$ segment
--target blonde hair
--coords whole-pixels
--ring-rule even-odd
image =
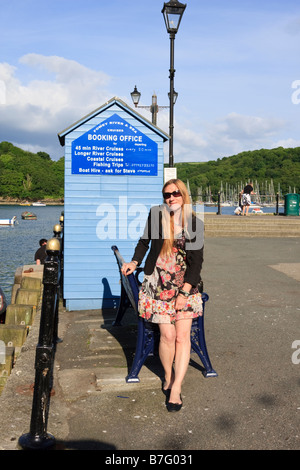
[[[168,257],[171,255],[174,242],[174,213],[169,211],[168,207],[164,205],[162,213],[162,224],[163,230],[164,240],[160,255],[164,257]],[[185,184],[179,179],[171,179],[165,183],[162,189],[162,193],[164,193],[167,186],[173,184],[177,187],[181,194],[183,200],[183,204],[181,214],[182,228],[187,230],[187,220],[192,213],[190,196],[187,189]]]

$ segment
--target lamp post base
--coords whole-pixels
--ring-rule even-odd
[[[18,445],[19,446],[21,450],[49,450],[55,446],[56,442],[55,437],[48,433],[47,432],[46,437],[41,438],[38,436],[33,436],[32,434],[28,433],[23,435],[19,438]]]

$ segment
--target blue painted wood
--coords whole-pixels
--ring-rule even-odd
[[[144,224],[151,206],[160,204],[162,200],[161,190],[163,183],[164,143],[168,137],[165,133],[141,116],[119,99],[112,100],[80,120],[59,134],[60,141],[65,147],[65,196],[64,219],[64,293],[67,309],[74,310],[109,307],[113,307],[120,293],[119,279],[115,269],[114,257],[110,247],[117,243],[125,257],[131,259],[138,238],[142,233]],[[71,150],[73,141],[108,118],[115,113],[158,144],[158,176],[97,175],[71,174]],[[142,213],[140,228],[136,226],[136,218]],[[109,227],[110,231],[104,239],[104,227]],[[105,209],[111,212],[109,216]]]
[[[124,112],[126,115],[126,119],[129,123],[133,119],[132,124],[135,125],[136,121],[146,124],[148,129],[153,130],[156,135],[160,135],[163,139],[167,140],[168,138],[165,133],[161,131],[149,121],[142,116],[137,113],[124,102],[117,98],[113,98],[103,105],[87,115],[80,119],[76,122],[60,133],[58,135],[61,145],[65,145],[66,139],[68,139],[71,132],[80,132],[82,126],[89,122],[94,122],[100,113],[105,121],[108,117],[115,112],[119,113]]]

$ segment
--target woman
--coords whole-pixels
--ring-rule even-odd
[[[250,208],[251,202],[251,194],[255,194],[253,191],[253,184],[254,183],[250,182],[244,188],[241,193],[242,195],[242,215],[244,216],[248,216],[249,206]],[[246,214],[245,215],[245,210],[246,210]]]
[[[178,411],[182,408],[181,387],[190,359],[190,337],[192,320],[202,314],[202,299],[197,287],[201,279],[200,275],[203,259],[203,228],[200,222],[192,212],[190,198],[186,187],[180,179],[172,179],[167,182],[162,189],[164,204],[151,209],[144,233],[137,245],[131,262],[123,265],[122,270],[123,274],[130,274],[140,265],[150,245],[150,250],[144,266],[144,279],[139,296],[139,314],[146,320],[159,324],[160,334],[159,354],[165,373],[165,378],[162,388],[167,398],[167,411]]]

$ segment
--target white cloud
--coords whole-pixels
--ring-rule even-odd
[[[7,63],[0,64],[0,81],[4,82],[5,97],[1,99],[2,103],[0,117],[0,139],[14,142],[23,142],[29,148],[54,148],[58,149],[57,138],[57,133],[70,124],[97,107],[111,97],[107,91],[107,87],[110,81],[110,77],[104,73],[91,70],[75,61],[56,56],[44,56],[37,54],[27,54],[20,59],[20,63],[31,69],[37,77],[25,85],[16,77],[17,68]],[[38,79],[41,70],[49,75],[49,79]]]
[[[286,128],[286,123],[283,119],[273,118],[268,118],[244,115],[236,113],[231,113],[226,116],[212,123],[208,123],[206,127],[206,133],[210,158],[208,159],[214,159],[220,157],[233,155],[242,151],[264,148],[272,148],[274,144],[274,137]]]
[[[208,141],[204,139],[202,135],[190,129],[182,127],[179,123],[175,128],[176,130],[174,141],[174,159],[175,163],[181,161],[203,161],[207,160],[208,145]]]
[[[235,139],[237,138],[245,140],[245,139],[249,139],[257,141],[267,139],[265,138],[273,135],[285,126],[285,121],[277,118],[266,118],[255,116],[250,116],[238,114],[239,113],[231,113],[222,120],[222,124],[224,128],[224,132]]]
[[[233,155],[243,151],[265,148],[273,148],[279,146],[297,146],[297,142],[291,139],[275,141],[277,134],[286,128],[286,122],[282,119],[243,115],[233,112],[213,122],[205,122],[201,132],[182,127],[179,123],[175,123],[174,142],[174,159],[175,163],[181,161],[207,161]]]
[[[7,63],[0,63],[0,83],[2,83],[0,106],[0,141],[6,140],[32,151],[45,150],[54,159],[61,157],[63,153],[57,138],[57,133],[99,106],[116,94],[109,91],[111,84],[111,78],[103,72],[90,69],[75,61],[56,56],[45,56],[37,54],[27,54],[20,58],[20,67],[26,68],[30,71],[29,76],[34,77],[26,83],[18,78],[18,68]],[[184,119],[185,114],[178,108],[175,113],[174,134],[174,161],[206,161],[232,155],[242,151],[260,148],[272,148],[281,145],[285,147],[299,145],[299,141],[284,134],[288,125],[282,118],[254,116],[233,112],[212,121],[199,123]],[[169,133],[169,112],[161,110],[158,116],[158,127]],[[147,119],[152,120],[149,111],[140,111]],[[168,161],[168,144],[165,148],[165,161]]]
[[[65,106],[85,106],[95,104],[95,98],[100,100],[106,98],[106,94],[102,90],[106,88],[111,79],[104,73],[91,70],[75,61],[56,56],[50,56],[48,57],[37,54],[27,54],[20,59],[20,63],[24,64],[32,68],[45,70],[51,74],[55,75],[54,81],[33,81],[28,88],[30,92],[36,91],[39,95],[33,94],[29,97],[31,102],[36,100],[37,96],[40,100],[41,107],[60,109]],[[54,99],[49,100],[50,96]]]
[[[276,141],[272,147],[273,148],[281,147],[286,148],[293,148],[300,147],[300,140],[292,139],[294,138],[290,138],[288,139],[284,139]]]

